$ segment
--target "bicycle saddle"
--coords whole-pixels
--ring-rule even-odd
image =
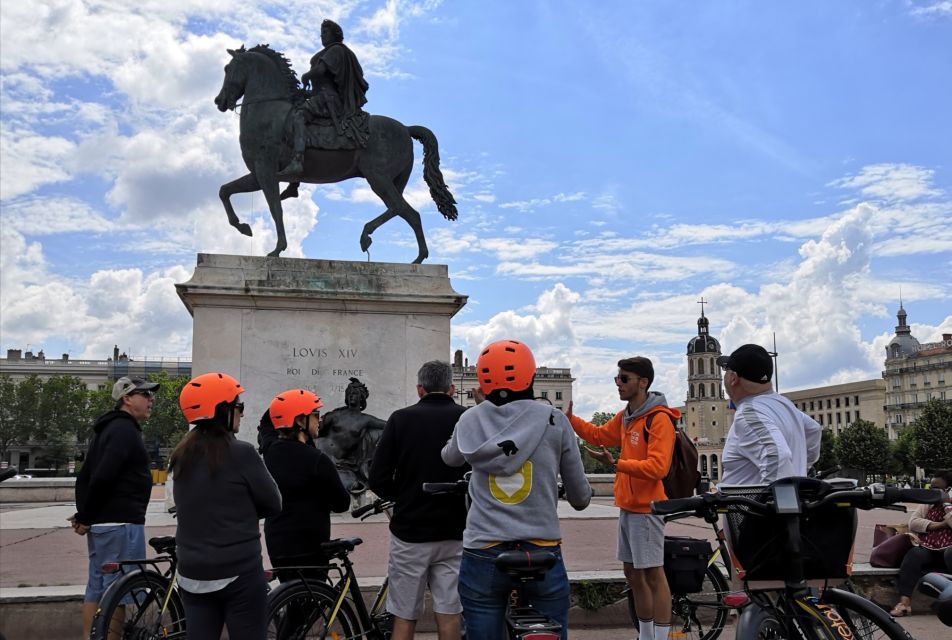
[[[534,550],[513,550],[501,553],[494,562],[497,568],[512,577],[530,580],[540,580],[544,575],[557,561],[556,555],[548,551]]]
[[[175,550],[176,546],[175,536],[161,536],[150,538],[148,542],[151,547],[159,554],[168,553]]]
[[[326,542],[320,544],[321,549],[330,555],[334,555],[341,552],[351,552],[357,546],[363,543],[362,539],[358,537],[351,538],[337,539]]]

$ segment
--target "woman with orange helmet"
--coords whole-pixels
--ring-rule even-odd
[[[442,451],[443,460],[452,467],[468,463],[473,467],[469,485],[471,505],[467,516],[459,578],[459,592],[463,606],[467,640],[496,640],[505,636],[504,618],[510,592],[516,585],[502,572],[495,570],[494,561],[503,551],[544,549],[553,552],[558,560],[542,581],[530,583],[527,592],[531,605],[562,624],[562,639],[566,638],[570,588],[560,550],[561,537],[557,509],[559,475],[568,501],[577,511],[586,508],[593,494],[584,472],[575,434],[563,412],[534,399],[535,358],[526,344],[512,340],[501,340],[484,347],[477,361],[476,373],[480,388],[487,400],[466,411],[460,418],[449,442]]]
[[[187,383],[180,394],[180,407],[186,419],[193,427],[174,450],[170,458],[170,470],[174,476],[173,490],[178,519],[176,538],[179,564],[177,577],[185,610],[189,638],[196,640],[218,640],[225,625],[232,640],[262,640],[266,634],[266,583],[262,565],[259,519],[278,514],[281,509],[281,494],[253,446],[235,438],[243,409],[239,396],[245,390],[236,379],[224,373],[209,373],[198,376]]]
[[[350,496],[343,486],[333,462],[316,447],[307,446],[317,435],[320,423],[320,409],[323,405],[319,397],[311,391],[300,389],[290,389],[279,394],[271,401],[268,413],[277,436],[264,453],[265,463],[277,483],[283,498],[282,512],[265,520],[265,535],[269,556],[274,567],[327,565],[327,559],[318,546],[330,539],[330,512],[344,512],[350,507]],[[321,580],[326,576],[326,570],[315,570],[308,573]],[[277,572],[279,579],[284,580],[282,573]]]

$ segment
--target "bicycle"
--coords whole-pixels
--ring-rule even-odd
[[[708,540],[671,536],[665,536],[665,573],[672,596],[672,615],[670,637],[684,638],[688,640],[713,640],[721,635],[731,611],[746,602],[745,595],[729,594],[729,580],[732,576],[724,531],[718,525],[718,518],[706,519],[714,527],[718,548],[712,551]],[[638,617],[634,594],[627,586],[623,592],[626,596],[630,618],[634,627],[638,628]],[[688,512],[664,516],[665,523],[695,515]],[[719,558],[727,575],[726,579],[718,563]]]
[[[526,592],[528,583],[544,579],[546,572],[557,563],[557,558],[552,552],[541,550],[512,550],[501,553],[494,561],[496,567],[515,581],[516,585],[512,592],[505,618],[508,640],[560,640],[562,625],[535,609],[528,600]],[[423,491],[434,494],[447,493],[468,493],[470,472],[462,479],[455,482],[437,483],[423,483]],[[563,496],[564,490],[560,483],[559,490],[559,497]]]
[[[385,609],[388,581],[384,580],[370,608],[366,606],[349,554],[364,541],[360,538],[335,539],[319,545],[332,563],[319,567],[305,566],[274,569],[273,573],[298,576],[283,583],[271,591],[268,598],[267,614],[268,618],[267,637],[282,640],[313,638],[337,640],[360,638],[371,640],[388,640],[392,634],[393,618]],[[379,499],[373,503],[353,510],[351,516],[364,519],[375,514],[384,513],[388,515],[393,503]],[[338,576],[328,581],[321,581],[307,575],[307,570],[323,569]]]
[[[652,511],[660,515],[689,512],[706,519],[726,514],[727,532],[749,604],[741,609],[736,631],[737,639],[785,639],[802,638],[814,640],[889,638],[893,640],[910,640],[910,636],[895,619],[875,604],[851,592],[829,586],[829,580],[848,577],[856,525],[855,509],[869,509],[901,502],[931,503],[941,498],[939,491],[875,486],[859,488],[851,481],[822,481],[806,478],[784,478],[768,486],[722,487],[720,491],[682,499],[659,501],[652,504]],[[819,589],[807,581],[820,581]]]
[[[930,605],[937,617],[944,625],[952,627],[952,574],[937,572],[931,572],[922,578],[918,584],[918,591],[936,600]]]
[[[159,555],[153,559],[123,560],[103,564],[103,571],[107,573],[121,571],[127,567],[136,566],[136,570],[126,573],[109,586],[100,600],[94,617],[90,636],[90,640],[113,640],[117,637],[126,640],[153,640],[186,639],[186,624],[184,607],[176,588],[176,573],[177,561],[175,536],[163,536],[149,539],[148,543]],[[168,568],[163,572],[158,569],[160,564],[168,564]]]

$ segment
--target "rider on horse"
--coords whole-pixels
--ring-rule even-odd
[[[293,142],[293,155],[288,165],[277,174],[283,180],[298,178],[304,173],[303,157],[307,142],[307,121],[331,122],[339,141],[336,148],[362,148],[366,146],[369,135],[367,115],[361,108],[366,102],[366,93],[368,86],[356,56],[343,42],[343,32],[341,26],[330,20],[324,20],[321,26],[321,40],[324,48],[311,58],[309,71],[302,75],[301,81],[304,88],[312,85],[312,93],[302,105],[294,108],[290,114]]]

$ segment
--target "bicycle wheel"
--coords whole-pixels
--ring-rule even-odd
[[[701,588],[698,592],[689,594],[672,594],[672,622],[669,638],[682,638],[686,640],[713,640],[720,635],[727,621],[730,608],[723,604],[723,598],[729,589],[727,581],[715,563],[707,566]],[[627,596],[629,613],[633,625],[638,628],[638,617],[633,594],[629,589]]]
[[[362,637],[361,627],[350,603],[344,600],[332,623],[327,625],[339,595],[327,584],[310,581],[293,580],[281,585],[269,593],[267,613],[268,618],[267,635],[268,640],[302,640],[306,638],[320,638],[328,640],[342,640]]]
[[[823,592],[818,604],[822,608],[823,604],[833,606],[833,613],[827,613],[828,618],[834,626],[845,625],[857,640],[912,640],[912,636],[889,614],[874,603],[856,594],[838,589],[828,589]]]
[[[94,618],[90,638],[94,640],[113,640],[118,637],[124,640],[157,640],[176,639],[183,640],[186,636],[186,624],[183,604],[177,591],[173,589],[169,595],[169,581],[156,571],[140,570],[129,573],[115,581],[106,591],[101,599]]]

